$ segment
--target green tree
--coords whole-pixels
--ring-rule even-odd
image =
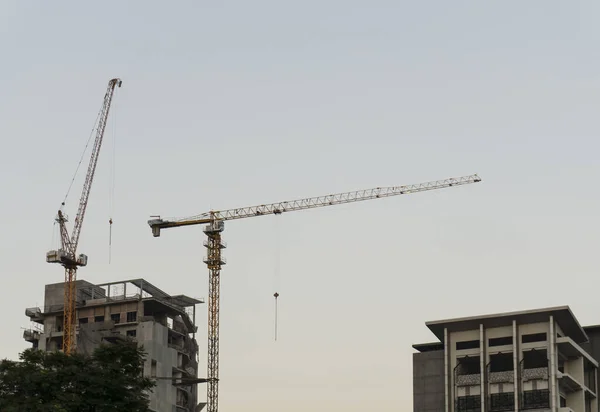
[[[19,362],[5,360],[0,362],[0,411],[5,412],[144,412],[148,411],[148,394],[154,385],[154,381],[143,377],[144,350],[134,342],[127,341],[119,343],[101,346],[95,350],[92,356],[73,354],[68,356],[61,352],[45,352],[29,349],[21,353]]]

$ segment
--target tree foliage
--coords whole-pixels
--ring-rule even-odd
[[[61,352],[45,352],[29,349],[21,353],[19,362],[7,360],[0,362],[0,412],[114,412],[118,411],[139,412],[148,412],[148,394],[154,385],[154,381],[143,377],[144,350],[130,341],[101,346],[95,350],[92,356],[76,354],[66,355]]]

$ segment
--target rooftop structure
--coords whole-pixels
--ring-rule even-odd
[[[119,339],[133,339],[145,348],[147,354],[144,375],[156,379],[157,385],[150,397],[150,407],[153,412],[197,412],[205,405],[197,402],[197,383],[204,381],[198,378],[198,345],[195,339],[197,328],[195,324],[196,305],[205,302],[183,295],[171,296],[144,279],[132,279],[100,284],[93,284],[80,279],[76,283],[76,314],[75,351],[90,355],[100,344],[113,342]],[[63,333],[64,283],[45,285],[45,299],[43,308],[26,308],[26,315],[30,318],[33,327],[24,331],[24,338],[39,350],[54,351],[63,350]]]

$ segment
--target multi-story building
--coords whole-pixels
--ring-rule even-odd
[[[437,338],[437,342],[412,345],[418,352],[413,354],[413,396],[415,412],[490,412],[513,411],[600,412],[598,401],[598,361],[600,357],[600,325],[582,328],[568,306],[428,322],[425,324]]]
[[[198,404],[197,396],[198,374],[198,345],[195,339],[197,328],[195,324],[196,305],[204,302],[184,295],[170,296],[142,278],[95,285],[83,280],[76,281],[76,352],[90,354],[103,342],[113,342],[118,339],[133,339],[143,346],[147,354],[143,375],[156,379],[156,386],[150,396],[150,409],[155,412],[195,412],[201,410],[204,404]],[[62,350],[64,294],[64,283],[45,285],[45,300],[43,308],[27,308],[26,313],[34,326],[24,332],[24,338],[39,350],[48,351]]]

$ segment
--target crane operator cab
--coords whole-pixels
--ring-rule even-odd
[[[46,253],[46,261],[49,263],[59,263],[65,266],[86,266],[88,262],[88,256],[84,254],[79,254],[76,260],[72,259],[67,252],[62,249],[57,250],[52,250]]]

